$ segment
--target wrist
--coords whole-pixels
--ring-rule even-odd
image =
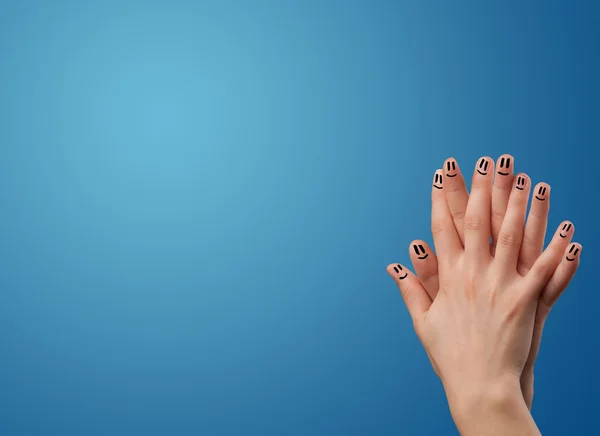
[[[482,383],[473,388],[466,388],[455,390],[451,393],[447,392],[451,414],[457,427],[462,435],[487,435],[504,434],[502,428],[506,429],[511,424],[522,422],[532,429],[532,433],[522,433],[526,434],[535,434],[535,426],[521,392],[519,379],[511,377],[504,380],[491,383]]]

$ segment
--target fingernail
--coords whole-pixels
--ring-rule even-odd
[[[571,231],[573,227],[572,223],[568,222],[565,222],[562,227],[560,233],[559,231],[559,236],[562,238],[566,238],[569,234]]]
[[[437,189],[443,189],[443,179],[442,175],[441,170],[437,170],[435,173],[434,178],[433,187]]]
[[[427,258],[428,257],[428,253],[426,253],[426,251],[423,245],[419,244],[414,244],[413,246],[413,250],[414,250],[419,260],[423,260]]]
[[[502,156],[498,164],[498,169],[497,173],[503,176],[508,176],[511,172],[511,162],[512,160],[510,156]]]
[[[488,159],[484,157],[479,160],[479,164],[477,166],[477,172],[482,175],[486,176],[488,173],[489,161]]]
[[[576,260],[577,256],[580,255],[581,250],[581,246],[576,246],[579,244],[572,244],[569,251],[566,256],[567,261],[572,261]]]
[[[517,175],[515,186],[516,189],[522,191],[526,188],[528,181],[528,179],[526,175],[519,175],[518,177]]]
[[[540,185],[537,190],[535,196],[535,198],[541,201],[545,201],[549,196],[550,192],[549,187],[550,186]]]
[[[395,272],[398,279],[401,280],[405,279],[406,278],[408,274],[405,272],[400,264],[398,264],[393,267],[393,268]]]
[[[446,161],[445,170],[445,175],[448,177],[452,178],[457,176],[458,174],[457,169],[457,165],[455,159],[451,158],[450,158]]]

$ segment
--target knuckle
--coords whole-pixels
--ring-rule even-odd
[[[482,227],[482,221],[481,217],[473,215],[468,215],[470,216],[465,216],[464,221],[464,225],[465,229],[469,230],[474,231],[480,230]]]
[[[491,217],[493,221],[500,222],[500,223],[503,222],[505,216],[505,212],[497,210],[492,209],[491,213]]]
[[[463,210],[460,210],[456,211],[452,211],[452,215],[455,220],[463,220],[465,216],[465,211]]]
[[[482,189],[486,189],[488,185],[488,181],[484,178],[481,178],[477,177],[472,181],[471,186],[472,190]]]
[[[437,235],[443,232],[445,228],[445,224],[443,220],[432,220],[431,223],[431,231],[433,235]]]
[[[532,236],[526,233],[523,236],[523,238],[522,243],[525,245],[531,246],[533,247],[538,245],[538,243],[537,238],[535,238]]]
[[[519,243],[519,239],[514,233],[503,231],[505,232],[500,232],[498,236],[498,244],[499,244],[506,247],[514,247]]]

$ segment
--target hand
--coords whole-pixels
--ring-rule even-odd
[[[459,428],[469,425],[460,419],[466,405],[479,404],[479,399],[500,391],[502,397],[515,386],[520,386],[520,378],[527,363],[531,349],[537,306],[545,288],[565,254],[569,254],[569,264],[577,265],[582,248],[577,244],[570,244],[557,233],[549,246],[526,273],[519,271],[518,262],[530,184],[529,177],[520,174],[512,185],[504,220],[498,232],[497,245],[494,257],[490,251],[492,197],[493,161],[483,157],[473,175],[472,191],[465,210],[462,238],[454,223],[450,207],[450,199],[446,199],[441,169],[436,172],[432,194],[432,230],[437,253],[439,291],[434,295],[429,295],[420,280],[401,265],[389,265],[388,271],[398,284],[410,313],[417,333],[426,349],[435,370],[442,380],[454,418]]]
[[[543,291],[538,305],[530,352],[521,377],[521,387],[525,401],[530,410],[534,391],[534,365],[540,346],[543,327],[552,306],[565,289],[576,271],[576,265],[568,262],[562,262]],[[531,208],[525,228],[517,265],[519,273],[523,275],[529,271],[542,252],[546,230],[550,198],[550,186],[540,182],[533,191]],[[493,256],[498,242],[500,229],[506,213],[509,197],[514,180],[514,158],[509,155],[503,155],[497,160],[495,176],[492,189],[491,212],[491,240],[490,251]],[[455,159],[451,158],[445,161],[443,166],[444,176],[444,184],[443,188],[461,243],[464,244],[464,218],[468,200],[468,193],[461,172]],[[429,295],[435,296],[439,287],[437,260],[433,252],[424,241],[418,240],[411,243],[411,260],[417,274]],[[566,221],[559,225],[566,244],[570,241],[574,233],[574,227],[571,222]],[[487,172],[485,168],[481,168],[482,172]],[[493,171],[490,167],[487,171]]]

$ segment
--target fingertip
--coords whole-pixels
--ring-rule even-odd
[[[515,177],[513,182],[514,188],[518,191],[523,191],[529,188],[531,182],[529,176],[525,173],[518,173]]]
[[[534,198],[540,201],[541,202],[543,202],[549,199],[551,191],[551,189],[550,185],[544,182],[538,182],[534,188],[533,193]]]
[[[582,245],[576,242],[574,242],[569,244],[565,251],[565,259],[570,262],[579,261],[582,251]]]

